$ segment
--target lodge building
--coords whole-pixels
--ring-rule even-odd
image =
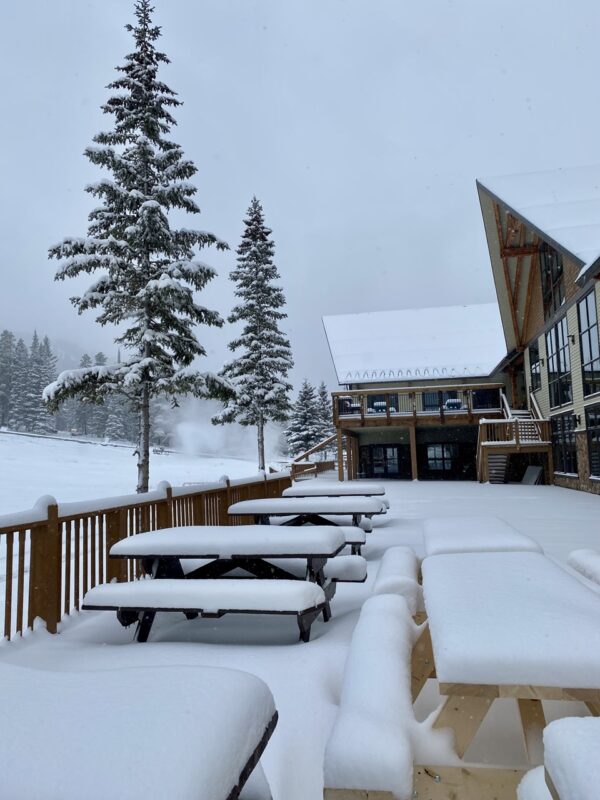
[[[332,394],[341,478],[345,454],[346,478],[475,479],[496,482],[520,479],[528,466],[541,466],[545,482],[600,493],[600,353],[598,323],[600,304],[597,280],[600,276],[600,166],[477,181],[477,185],[497,297],[497,304],[368,313],[324,317],[324,328],[339,382],[345,388]]]

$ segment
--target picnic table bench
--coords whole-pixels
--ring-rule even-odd
[[[380,498],[360,496],[349,496],[345,497],[284,497],[248,500],[235,503],[228,507],[228,515],[233,516],[253,516],[255,523],[269,525],[271,517],[291,517],[283,524],[289,526],[298,526],[307,524],[318,525],[336,525],[333,521],[327,519],[324,515],[343,516],[351,516],[353,525],[359,525],[363,516],[370,520],[372,516],[386,513],[386,507]]]
[[[323,589],[315,583],[297,580],[257,581],[244,581],[224,578],[207,581],[163,578],[158,580],[146,579],[124,583],[104,584],[93,588],[86,593],[81,607],[85,610],[116,610],[119,621],[125,626],[138,622],[136,636],[137,642],[147,642],[157,612],[182,612],[190,619],[198,616],[215,619],[230,613],[245,614],[291,615],[296,617],[302,641],[309,642],[312,623],[322,612],[325,616],[327,601]]]
[[[425,519],[423,523],[424,552],[426,556],[453,553],[522,551],[542,552],[540,545],[534,540],[518,531],[501,519],[494,517],[443,517]]]
[[[283,497],[316,497],[367,496],[381,496],[385,495],[385,487],[380,484],[367,481],[345,481],[347,482],[317,480],[308,485],[292,486],[284,490],[282,494]]]
[[[418,695],[425,674],[436,674],[440,693],[448,697],[434,724],[435,728],[454,728],[456,753],[463,757],[495,698],[517,699],[529,763],[542,763],[541,733],[545,723],[541,700],[580,700],[596,715],[600,712],[600,597],[548,558],[536,552],[502,552],[436,555],[425,559],[422,564],[424,598],[430,625],[421,636],[421,665],[427,664],[427,670],[416,677],[413,694]]]
[[[114,664],[126,668],[60,672],[0,665],[1,706],[0,730],[2,741],[0,751],[1,795],[5,798],[59,798],[63,800],[104,800],[111,797],[121,800],[146,800],[150,798],[176,798],[180,800],[236,800],[263,753],[278,719],[272,694],[263,681],[253,675],[237,670],[200,666],[135,667],[123,660]],[[24,763],[23,753],[35,753],[35,766]],[[82,729],[82,714],[90,716]]]

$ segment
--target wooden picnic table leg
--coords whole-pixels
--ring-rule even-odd
[[[413,704],[415,702],[427,680],[435,675],[435,667],[429,626],[427,625],[423,629],[413,648],[411,664],[411,687]]]
[[[322,611],[319,609],[314,609],[298,614],[297,619],[300,632],[300,640],[304,642],[309,642],[310,638],[311,626]]]
[[[138,642],[142,643],[147,641],[155,618],[156,611],[147,610],[142,613],[139,620],[135,638]]]
[[[541,700],[518,698],[518,706],[524,738],[524,742],[528,760],[531,765],[541,765],[544,761],[543,732],[546,722]]]
[[[326,602],[323,609],[323,618],[324,622],[328,622],[332,617],[330,602],[334,595],[336,587],[333,582],[327,583],[324,573],[324,567],[327,562],[327,558],[319,557],[321,558],[311,558],[307,559],[307,576],[309,581],[317,583],[324,591],[326,596]]]
[[[470,745],[489,709],[494,699],[493,697],[475,696],[449,695],[446,701],[433,725],[434,729],[449,727],[453,729],[455,738],[455,749],[458,756],[462,758]]]

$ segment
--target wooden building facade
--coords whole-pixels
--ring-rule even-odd
[[[600,343],[598,321],[600,314],[600,166],[493,179],[478,182],[479,195],[501,316],[508,347],[507,362],[525,389],[528,407],[549,422],[553,465],[552,482],[558,485],[600,493]]]

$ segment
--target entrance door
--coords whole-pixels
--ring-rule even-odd
[[[399,448],[395,446],[386,446],[385,449],[386,473],[386,477],[391,478],[397,478],[399,475]]]
[[[389,479],[410,478],[410,452],[408,447],[404,445],[368,445],[360,448],[360,471],[363,476],[369,478]]]

